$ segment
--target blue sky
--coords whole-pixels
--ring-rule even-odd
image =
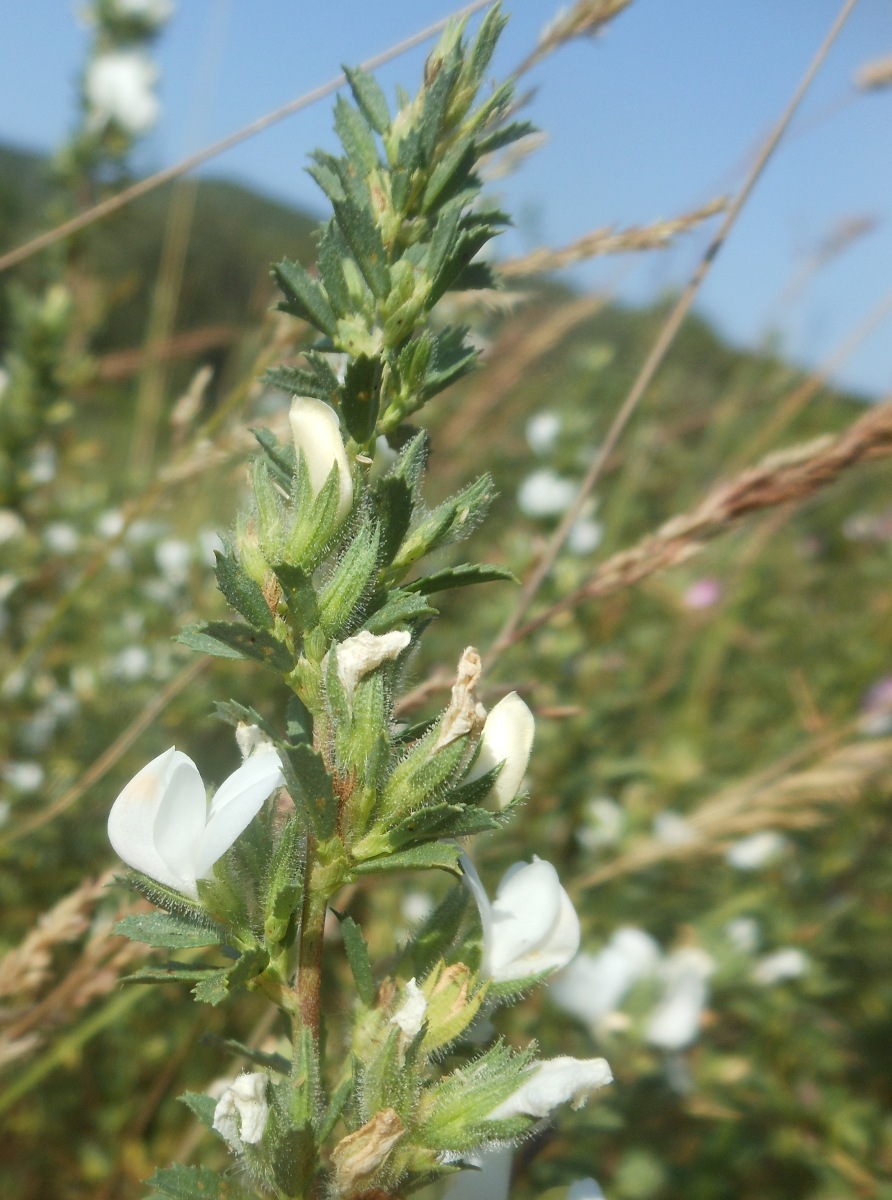
[[[601,38],[570,45],[526,76],[536,92],[528,112],[550,140],[515,176],[497,185],[518,226],[504,243],[505,253],[569,241],[598,226],[647,222],[675,215],[738,187],[756,149],[785,106],[840,7],[840,0],[636,0]],[[892,8],[886,0],[860,0],[802,109],[711,273],[698,304],[734,342],[757,345],[771,338],[795,359],[818,364],[864,320],[892,289],[892,153],[892,89],[863,95],[852,86],[853,74],[863,63],[892,54]],[[341,62],[359,62],[447,13],[449,5],[435,0],[179,0],[176,16],[156,49],[162,72],[163,121],[139,152],[138,166],[145,171],[166,165],[337,74]],[[58,144],[71,124],[76,81],[88,35],[76,20],[77,0],[4,0],[0,54],[0,140],[46,150]],[[208,170],[322,212],[316,188],[303,171],[307,152],[319,144],[332,146],[330,101],[325,101],[219,158]],[[707,232],[688,236],[676,249],[633,261],[609,259],[575,270],[573,280],[586,287],[615,287],[623,300],[646,301],[684,283],[706,243]],[[836,372],[840,383],[877,393],[892,389],[892,341],[886,324]],[[516,0],[493,72],[505,74],[524,57],[558,4],[549,0]],[[867,217],[875,226],[816,275],[806,265],[842,222]],[[378,75],[390,93],[398,80],[414,91],[424,55],[416,50]]]

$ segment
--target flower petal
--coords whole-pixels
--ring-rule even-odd
[[[284,782],[280,761],[276,750],[260,750],[248,758],[221,786],[213,798],[210,808],[206,827],[196,848],[194,860],[195,879],[208,878],[211,867],[234,842],[259,811],[272,792]]]
[[[538,1118],[546,1117],[557,1105],[570,1101],[575,1108],[581,1107],[592,1092],[610,1083],[613,1077],[608,1063],[602,1058],[583,1060],[562,1056],[534,1064],[529,1070],[519,1088],[489,1114],[488,1120],[503,1120],[522,1115]]]
[[[296,450],[304,454],[314,495],[318,495],[326,481],[333,466],[337,466],[339,481],[338,519],[342,521],[352,508],[353,486],[351,469],[341,433],[337,413],[327,404],[317,398],[294,396],[290,412],[290,422]]]
[[[479,753],[466,777],[467,781],[473,781],[500,764],[502,768],[489,794],[495,802],[497,808],[503,808],[515,798],[520,788],[529,763],[534,733],[534,718],[529,708],[516,692],[511,692],[495,705],[487,716],[481,736]]]
[[[108,821],[108,836],[115,851],[127,865],[172,888],[183,891],[183,880],[180,870],[168,860],[166,851],[179,844],[189,844],[190,834],[197,827],[196,814],[200,815],[199,833],[204,824],[205,793],[198,771],[188,757],[171,747],[148,764],[127,784],[114,803]],[[173,797],[183,804],[182,812],[170,804]],[[175,835],[157,840],[159,825],[163,833]]]
[[[489,957],[489,966],[493,979],[503,981],[522,978],[548,968],[539,966],[532,952],[541,952],[551,935],[558,929],[563,913],[562,890],[556,870],[552,865],[541,860],[510,870],[500,883],[492,909],[492,933]]]

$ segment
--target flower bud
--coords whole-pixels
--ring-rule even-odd
[[[269,1115],[269,1105],[267,1099],[268,1078],[263,1072],[241,1073],[222,1093],[214,1112],[213,1128],[220,1133],[233,1149],[241,1153],[244,1149],[244,1143],[256,1144],[261,1141]]]
[[[543,1118],[559,1105],[569,1101],[575,1109],[582,1107],[590,1094],[613,1081],[612,1071],[605,1059],[579,1060],[565,1055],[554,1059],[534,1063],[527,1072],[519,1088],[489,1114],[489,1120],[505,1120],[520,1116]]]
[[[337,467],[339,479],[339,498],[337,510],[337,521],[342,523],[352,507],[353,495],[353,484],[350,464],[341,434],[338,416],[330,406],[317,398],[294,396],[289,417],[296,451],[304,456],[314,497],[321,491],[333,466]]]
[[[477,779],[501,763],[502,768],[489,793],[497,808],[502,809],[514,799],[520,789],[529,762],[534,734],[534,718],[529,708],[516,692],[511,692],[495,705],[486,718],[481,737],[479,753],[466,777],[467,782]]]

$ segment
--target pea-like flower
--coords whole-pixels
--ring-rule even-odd
[[[475,780],[501,763],[502,767],[489,794],[498,809],[502,809],[514,799],[520,789],[529,762],[534,734],[534,718],[529,708],[516,692],[511,692],[496,704],[487,716],[481,735],[479,753],[466,777],[468,781]]]
[[[645,1033],[646,1041],[667,1051],[680,1050],[695,1040],[699,1032],[701,1019],[709,994],[709,979],[715,969],[715,962],[706,952],[696,947],[682,947],[669,954],[662,967],[663,995],[649,1018]]]
[[[580,925],[575,910],[552,864],[534,857],[532,864],[517,863],[508,870],[499,884],[494,902],[490,902],[477,872],[467,855],[462,855],[462,867],[479,909],[483,933],[483,972],[497,983],[527,978],[565,966],[576,955],[580,940]]]
[[[296,450],[304,456],[314,497],[321,491],[333,467],[337,466],[339,481],[339,496],[336,519],[341,523],[350,511],[353,500],[353,484],[350,464],[341,434],[339,420],[335,410],[318,398],[294,396],[290,411],[290,424]]]
[[[250,756],[219,788],[208,807],[205,786],[196,766],[189,757],[172,747],[146,765],[125,787],[113,805],[108,822],[108,835],[114,850],[127,865],[192,898],[197,898],[197,880],[209,878],[214,863],[231,847],[275,789],[285,782],[276,750],[262,750]]]
[[[240,1153],[244,1150],[244,1143],[258,1144],[262,1139],[269,1115],[269,1104],[267,1098],[268,1077],[263,1072],[245,1073],[239,1075],[223,1092],[214,1111],[213,1128],[220,1133],[233,1149]]]
[[[604,1058],[581,1060],[566,1056],[534,1063],[527,1072],[519,1088],[489,1114],[489,1120],[502,1120],[524,1115],[536,1118],[545,1118],[559,1105],[568,1102],[577,1109],[583,1106],[591,1093],[610,1083],[613,1078],[609,1065]]]

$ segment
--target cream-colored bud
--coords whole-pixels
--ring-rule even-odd
[[[214,1111],[213,1126],[238,1153],[244,1150],[244,1143],[256,1144],[261,1141],[269,1115],[269,1105],[267,1099],[268,1076],[261,1072],[240,1074],[223,1092]]]
[[[376,1113],[374,1117],[360,1128],[342,1139],[332,1151],[331,1159],[335,1169],[336,1184],[339,1195],[350,1195],[361,1182],[368,1179],[385,1161],[391,1150],[407,1131],[395,1109],[386,1109]]]
[[[502,768],[489,794],[498,809],[503,808],[513,800],[520,789],[530,758],[534,734],[534,718],[529,708],[516,692],[510,692],[488,714],[482,732],[479,753],[466,777],[467,781],[473,781],[502,763]]]
[[[333,465],[337,466],[339,478],[339,497],[337,516],[341,522],[352,508],[353,488],[351,468],[342,437],[337,413],[328,405],[317,398],[294,396],[289,416],[296,451],[303,453],[306,462],[313,494],[318,495],[327,480]]]
[[[386,661],[394,661],[411,642],[411,635],[406,631],[392,631],[382,635],[375,635],[367,631],[362,631],[336,646],[337,671],[347,698],[352,696],[359,681]]]

